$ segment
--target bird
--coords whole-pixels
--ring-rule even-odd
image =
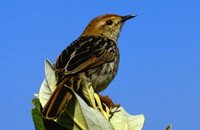
[[[50,119],[54,119],[60,115],[63,112],[66,105],[70,101],[71,95],[67,91],[66,86],[68,86],[74,90],[79,90],[82,86],[84,82],[80,75],[84,76],[91,84],[95,92],[98,93],[107,88],[110,83],[114,78],[116,76],[119,64],[119,60],[120,56],[118,45],[118,38],[120,34],[122,28],[125,22],[130,19],[136,17],[136,15],[127,15],[123,16],[115,14],[106,14],[97,17],[91,20],[81,35],[67,47],[64,49],[58,57],[54,66],[58,76],[58,82],[56,88],[53,92],[50,98],[47,102],[43,109],[42,114],[44,118]]]

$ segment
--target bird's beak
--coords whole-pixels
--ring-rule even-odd
[[[124,22],[137,16],[138,15],[125,15],[127,16],[122,16],[122,18],[121,22]]]

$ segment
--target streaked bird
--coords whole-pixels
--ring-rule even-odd
[[[43,109],[43,115],[45,118],[54,119],[60,114],[62,113],[66,105],[69,101],[71,97],[71,93],[67,92],[66,85],[76,91],[80,90],[83,84],[83,79],[79,77],[81,75],[85,76],[92,86],[97,94],[98,93],[103,90],[108,86],[115,76],[117,72],[119,63],[119,51],[117,43],[118,38],[122,27],[125,21],[135,17],[137,15],[132,15],[122,16],[114,14],[108,14],[97,17],[90,22],[85,29],[78,39],[73,42],[65,49],[63,51],[59,56],[56,62],[55,67],[55,71],[57,71],[58,77],[58,81],[57,86],[55,90],[48,101]]]

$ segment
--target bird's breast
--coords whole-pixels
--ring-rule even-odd
[[[98,67],[91,69],[87,71],[87,75],[89,75],[92,85],[95,91],[95,92],[99,92],[105,89],[113,79],[115,76],[117,72],[118,66],[118,59],[115,60],[115,61],[107,63],[105,63],[102,65]]]

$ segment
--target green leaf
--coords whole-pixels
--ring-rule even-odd
[[[172,124],[168,125],[169,126],[165,129],[168,130],[172,130]]]
[[[110,120],[111,123],[115,129],[116,130],[141,130],[144,124],[144,117],[141,113],[141,115],[131,115],[126,112],[123,108],[124,107],[118,107],[120,108],[115,107],[117,108],[112,109],[112,111],[111,111],[113,115]]]
[[[57,82],[57,75],[55,69],[54,71],[54,67],[49,60],[45,60],[45,79],[42,84],[40,88],[38,96],[41,104],[42,106],[43,107],[44,107],[51,95],[54,90],[55,90]]]
[[[36,130],[45,130],[45,128],[42,117],[40,109],[40,103],[38,98],[34,98],[32,101],[32,102],[34,106],[34,108],[32,110],[32,116],[33,120]]]
[[[89,130],[114,130],[113,126],[110,123],[100,112],[88,106],[84,101],[85,100],[82,100],[80,96],[78,96],[75,92],[75,95],[79,103],[84,116],[88,125]]]
[[[48,85],[52,92],[55,90],[57,82],[57,74],[55,70],[54,66],[50,61],[46,59],[45,62],[45,75],[47,82]]]
[[[38,95],[39,100],[42,106],[43,108],[47,102],[52,94],[52,92],[49,87],[46,80],[44,80],[40,88]]]

